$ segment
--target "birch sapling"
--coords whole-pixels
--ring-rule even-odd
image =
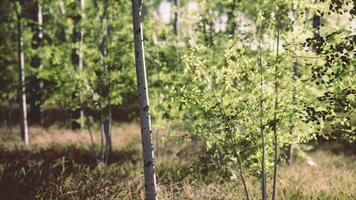
[[[142,24],[142,8],[143,0],[132,0],[133,29],[134,41],[135,56],[136,70],[138,91],[139,105],[139,114],[140,118],[141,134],[143,153],[144,168],[145,186],[145,200],[156,200],[156,182],[155,173],[154,154],[152,142],[152,131],[150,115],[149,108],[149,104],[148,89],[144,55],[143,33]]]
[[[27,145],[28,145],[29,141],[28,129],[27,116],[27,109],[26,96],[25,75],[25,69],[24,52],[23,41],[23,37],[22,33],[23,33],[22,19],[21,8],[20,4],[15,2],[14,5],[16,13],[17,19],[17,39],[18,45],[17,43],[18,63],[19,70],[20,90],[20,96],[19,101],[21,112],[21,138],[23,142]]]

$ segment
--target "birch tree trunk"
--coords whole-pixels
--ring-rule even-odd
[[[79,52],[79,59],[78,68],[80,72],[83,71],[84,63],[84,34],[85,32],[83,27],[81,27],[80,31],[80,35]],[[83,24],[83,22],[85,18],[85,0],[80,0],[81,8],[81,21]],[[84,111],[82,105],[81,106],[81,107],[79,111],[80,119],[80,125],[82,129],[84,126]],[[84,95],[80,94],[80,103],[82,104],[82,96]]]
[[[139,110],[141,130],[141,134],[143,153],[144,168],[145,186],[145,200],[156,200],[156,182],[155,173],[154,154],[152,142],[152,131],[150,115],[149,110],[149,104],[148,89],[146,73],[145,65],[144,52],[143,36],[142,23],[142,8],[143,0],[132,0],[133,27],[134,42],[135,52],[135,56],[137,79],[138,92],[139,104]]]
[[[34,75],[30,78],[31,91],[30,106],[30,115],[29,113],[30,122],[38,124],[42,124],[42,117],[43,109],[42,111],[43,89],[43,82],[38,76]],[[36,6],[37,13],[35,16],[31,17],[34,21],[37,21],[37,23],[33,29],[32,47],[33,49],[37,49],[41,47],[43,42],[43,16],[42,7],[40,3],[38,2]],[[41,69],[42,67],[42,61],[39,55],[37,54],[32,57],[31,62],[31,66],[34,68]]]
[[[264,83],[264,69],[262,59],[262,51],[261,42],[262,34],[260,29],[259,31],[259,54],[260,82],[260,109],[260,130],[262,151],[261,170],[261,192],[262,200],[266,200],[267,196],[266,197],[267,191],[266,172],[266,156],[266,152],[265,137],[263,121],[264,113],[264,104],[263,97],[264,89],[263,91]]]
[[[79,52],[79,60],[78,67],[81,72],[83,69],[84,60],[83,43],[84,35],[84,31],[83,27],[81,27],[80,31],[80,35]],[[81,10],[81,19],[82,23],[85,18],[85,2],[87,1],[83,0],[80,0]]]
[[[80,56],[81,50],[83,50],[79,47],[82,46],[82,37],[81,39],[82,34],[82,30],[77,30],[78,26],[80,26],[80,25],[82,21],[82,17],[83,9],[80,14],[75,12],[77,11],[73,10],[75,14],[71,17],[73,21],[72,43],[77,44],[78,44],[79,48],[78,46],[74,45],[76,47],[73,47],[71,56],[71,60],[73,67],[79,71],[81,71],[83,66],[83,63]],[[71,114],[72,122],[72,128],[73,130],[77,129],[81,129],[84,127],[83,112],[81,108],[81,107],[71,112],[73,113]],[[83,7],[83,3],[84,2],[80,1],[81,10]],[[75,94],[73,94],[73,98],[75,98]],[[79,118],[79,122],[77,121]],[[80,93],[79,96],[81,96]]]
[[[109,23],[109,0],[105,0],[103,3],[104,9],[103,15],[100,17],[101,31],[103,34],[98,47],[101,55],[101,63],[103,68],[103,72],[100,72],[100,81],[101,79],[100,91],[101,97],[104,103],[104,104],[101,108],[101,131],[102,135],[101,156],[101,160],[105,165],[107,162],[110,154],[112,150],[111,129],[112,123],[112,113],[110,95],[111,85],[110,81],[107,77],[107,73],[110,73],[112,66],[106,62],[105,59],[108,55],[108,48],[107,48],[109,37],[109,27],[108,29]],[[93,1],[99,14],[99,2]]]
[[[28,145],[29,141],[28,131],[27,116],[26,97],[25,76],[25,68],[24,57],[23,42],[22,29],[23,31],[22,23],[22,19],[21,8],[17,8],[16,2],[15,4],[14,2],[17,16],[17,38],[18,46],[17,44],[18,50],[17,48],[18,56],[19,77],[20,89],[20,96],[19,101],[21,112],[21,138],[23,142],[27,145]]]
[[[276,55],[275,74],[274,80],[275,82],[275,98],[273,122],[273,134],[274,140],[273,138],[274,148],[274,157],[273,176],[272,195],[272,200],[275,200],[276,192],[277,171],[278,161],[278,145],[277,126],[277,122],[278,118],[277,114],[279,109],[278,95],[279,83],[279,62],[279,54],[280,34],[280,26],[278,23],[277,28],[277,40]]]

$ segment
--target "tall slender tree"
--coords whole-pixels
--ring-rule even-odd
[[[111,68],[110,64],[107,63],[108,49],[107,47],[109,38],[109,27],[108,29],[109,23],[108,19],[109,17],[109,0],[104,0],[104,11],[100,21],[101,25],[101,31],[103,34],[99,44],[99,49],[101,56],[101,63],[103,68],[100,77],[101,81],[100,92],[102,98],[101,109],[101,125],[102,137],[104,140],[105,145],[102,145],[101,156],[101,162],[107,163],[109,155],[112,150],[111,131],[112,111],[111,107],[110,94],[110,79],[107,75]]]
[[[40,124],[42,124],[42,115],[43,111],[42,107],[43,99],[43,80],[40,79],[38,75],[35,74],[30,77],[30,83],[31,87],[30,89],[31,93],[30,102],[30,112],[29,114],[30,122]],[[30,12],[31,18],[34,22],[32,28],[33,33],[32,42],[32,49],[37,50],[42,46],[43,42],[43,15],[41,1],[35,3],[34,7],[37,12],[31,13]],[[37,52],[36,54],[32,56],[31,61],[31,65],[34,69],[41,70],[42,66],[42,61]]]
[[[79,51],[78,55],[79,59],[78,64],[78,69],[80,72],[83,71],[84,65],[84,37],[85,31],[83,25],[82,25],[85,18],[85,12],[86,0],[80,0],[81,14],[81,23],[80,32]],[[80,94],[80,104],[81,104],[79,112],[80,121],[80,125],[82,129],[84,125],[84,120],[85,116],[84,115],[84,111],[82,105],[82,100],[83,102],[81,91]]]
[[[274,150],[274,157],[273,176],[272,195],[272,200],[274,200],[275,199],[276,187],[277,174],[278,156],[278,144],[277,127],[277,123],[278,117],[277,115],[279,107],[278,101],[279,77],[279,54],[280,34],[280,28],[278,24],[277,27],[277,31],[276,54],[275,73],[274,79],[275,85],[274,91],[275,93],[274,112],[273,121],[273,130]]]
[[[143,37],[142,16],[142,8],[143,0],[132,0],[133,29],[134,40],[135,54],[136,70],[138,91],[139,105],[139,110],[141,130],[141,134],[143,153],[144,168],[145,186],[145,200],[156,200],[156,182],[155,171],[154,154],[152,142],[152,131],[150,115],[149,108],[149,101],[147,80],[145,64],[144,51]]]
[[[297,79],[297,61],[294,61],[292,64],[292,78],[293,82],[292,93],[292,104],[294,104],[294,106],[297,102],[296,94],[296,86],[295,86]],[[292,165],[293,161],[293,145],[291,142],[288,146],[287,153],[287,163],[288,165]],[[293,122],[292,116],[296,112],[292,112],[293,114],[289,116],[289,133],[291,137],[293,137],[295,129],[294,120]]]
[[[292,84],[293,82],[292,91],[292,95],[291,93],[292,99],[292,103],[294,106],[297,102],[296,93],[296,84],[298,76],[298,72],[297,67],[298,67],[298,63],[295,59],[292,64]],[[289,131],[290,137],[293,137],[295,130],[295,123],[293,117],[294,114],[295,116],[296,111],[294,108],[291,115],[289,115]],[[294,152],[293,147],[293,143],[290,143],[287,148],[287,165],[292,165],[293,161],[293,154]],[[295,31],[296,19],[295,21],[294,16],[296,12],[296,6],[293,4],[292,14],[293,18],[291,21],[291,30],[294,31]]]
[[[71,60],[73,67],[79,71],[81,71],[83,67],[83,60],[81,56],[81,52],[80,45],[82,48],[82,44],[83,46],[81,35],[82,37],[82,30],[81,26],[83,9],[84,3],[83,1],[80,1],[80,9],[82,11],[78,13],[77,9],[78,5],[78,1],[76,0],[71,5],[72,13],[71,18],[73,22],[72,43],[74,44],[72,50],[71,56]],[[83,128],[84,124],[83,119],[84,113],[83,115],[83,110],[79,107],[72,112],[72,129],[79,129]],[[73,94],[73,99],[75,98],[76,94]],[[78,121],[79,118],[79,123]]]
[[[79,52],[79,60],[78,67],[81,72],[83,70],[84,62],[84,35],[85,31],[83,27],[84,26],[81,26],[80,31],[80,35]],[[80,0],[81,14],[81,21],[83,22],[85,18],[85,10],[86,0]],[[84,112],[81,112],[81,116],[83,113]]]
[[[263,120],[264,114],[264,99],[264,94],[263,96],[264,91],[263,89],[264,83],[263,74],[264,76],[264,71],[262,59],[262,51],[261,42],[260,40],[259,43],[259,65],[260,71],[259,69],[260,75],[260,117],[260,131],[261,139],[262,155],[262,159],[261,164],[262,162],[261,169],[261,188],[262,200],[266,200],[267,189],[266,176],[266,156],[265,154],[266,150],[265,137]],[[260,32],[259,36],[261,41],[261,39],[262,35],[261,34],[261,30],[259,30]]]
[[[22,15],[22,11],[21,4],[18,2],[14,2],[14,4],[17,20],[17,46],[18,60],[19,74],[20,92],[19,90],[20,96],[19,101],[21,112],[21,138],[23,142],[27,145],[28,145],[29,141],[28,129],[27,118],[27,111],[26,96],[25,75],[25,68],[23,40],[23,34]]]

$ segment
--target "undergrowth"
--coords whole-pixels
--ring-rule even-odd
[[[106,167],[99,163],[90,148],[90,144],[86,134],[68,131],[34,129],[30,130],[33,143],[28,147],[22,146],[18,137],[4,128],[0,129],[0,199],[139,199],[143,199],[144,190],[143,175],[139,137],[139,128],[135,125],[127,125],[126,129],[121,127],[115,127],[113,133],[114,148]],[[156,169],[159,199],[215,199],[243,199],[243,189],[240,180],[236,177],[227,177],[210,163],[199,158],[198,146],[187,143],[177,144],[174,138],[159,146],[160,153],[156,159]],[[356,158],[351,155],[334,154],[324,151],[318,151],[310,154],[317,164],[316,166],[310,166],[302,160],[297,160],[293,166],[280,165],[278,176],[278,199],[335,200],[356,199]],[[250,191],[251,199],[260,199],[260,190],[259,181],[251,177],[247,177],[247,184]]]

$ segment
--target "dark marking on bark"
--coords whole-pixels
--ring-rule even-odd
[[[148,112],[149,110],[149,106],[147,105],[146,104],[143,108],[144,113],[145,112]]]
[[[152,165],[152,163],[153,162],[149,161],[145,163],[144,167],[148,167]]]

